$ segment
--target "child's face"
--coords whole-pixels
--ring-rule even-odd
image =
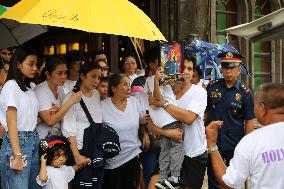
[[[104,81],[100,81],[99,86],[98,84],[97,90],[99,91],[101,99],[102,100],[106,99],[108,95],[108,82]]]
[[[67,160],[66,155],[64,150],[60,149],[56,151],[55,150],[53,157],[53,161],[52,159],[51,166],[53,167],[60,168],[63,164],[64,166]]]

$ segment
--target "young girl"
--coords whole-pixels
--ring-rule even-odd
[[[63,137],[53,136],[49,136],[46,140],[42,140],[40,143],[41,152],[45,152],[41,154],[41,165],[39,174],[36,179],[37,183],[45,189],[68,189],[68,183],[73,179],[75,175],[75,171],[79,170],[79,166],[75,165],[71,166],[67,166],[65,165],[69,157],[68,158],[67,148],[69,148],[69,142]]]
[[[35,130],[36,126],[39,107],[37,99],[34,92],[31,88],[31,81],[36,73],[37,69],[36,62],[37,64],[37,57],[34,51],[19,48],[14,52],[11,62],[10,68],[8,73],[7,80],[2,89],[0,97],[0,121],[7,132],[7,133],[4,137],[0,155],[1,155],[1,182],[2,188],[25,189],[33,188],[34,189],[40,188],[37,184],[35,179],[39,170],[38,143],[38,136]]]
[[[75,103],[69,110],[65,115],[62,123],[63,135],[69,139],[70,145],[75,161],[76,165],[83,166],[91,164],[91,159],[82,155],[81,150],[83,146],[84,129],[85,129],[91,125],[86,116],[86,115],[81,106],[80,103]],[[99,93],[96,89],[100,80],[101,74],[101,68],[98,64],[90,63],[86,63],[82,65],[79,78],[74,88],[75,91],[82,91],[82,98],[86,105],[88,110],[93,118],[94,122],[98,123],[102,123],[102,113],[100,97]],[[81,172],[85,172],[86,167],[76,174],[74,181],[74,188],[79,188],[83,186],[88,185],[89,187],[89,182],[84,182],[80,180],[81,176]],[[99,188],[96,184],[98,184],[99,179],[90,184],[97,186],[94,188]],[[70,98],[71,94],[70,93],[65,97],[64,101],[66,101]],[[94,169],[91,171],[95,171],[95,167]]]
[[[62,105],[62,102],[65,95],[63,89],[64,82],[67,78],[67,67],[64,59],[59,57],[58,55],[47,60],[45,67],[43,70],[42,76],[45,78],[43,82],[36,86],[34,90],[39,102],[39,117],[41,118],[42,122],[38,124],[37,129],[40,139],[44,139],[48,134],[55,135],[61,133],[60,122],[63,118],[65,114],[71,106],[79,101],[81,97],[81,93],[72,93],[71,98]]]

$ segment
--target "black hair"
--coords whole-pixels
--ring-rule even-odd
[[[100,81],[104,82],[108,82],[109,80],[109,78],[107,77],[102,77],[101,76]]]
[[[116,74],[112,74],[109,79],[109,95],[110,97],[114,96],[114,94],[112,90],[112,87],[116,87],[120,84],[121,80],[125,77],[129,77],[125,74],[121,73],[114,73]]]
[[[147,78],[150,73],[150,68],[149,66],[150,62],[154,62],[157,58],[159,61],[160,53],[160,48],[158,47],[153,47],[149,49],[144,52],[144,59],[146,63],[145,75]]]
[[[0,55],[0,69],[3,69],[4,68],[4,64],[5,64],[3,59]]]
[[[11,59],[10,66],[7,77],[7,80],[5,81],[11,80],[15,80],[19,86],[22,91],[26,91],[31,87],[30,84],[33,81],[35,81],[31,78],[23,77],[23,75],[18,67],[18,64],[21,64],[29,55],[37,56],[35,51],[31,49],[25,48],[20,48],[22,47],[18,48],[17,48],[13,54]]]
[[[54,55],[54,56],[47,58],[46,61],[45,66],[42,71],[40,77],[40,82],[42,82],[46,80],[47,79],[46,77],[46,73],[47,71],[50,75],[57,67],[58,66],[62,64],[66,64],[66,63],[63,57],[58,55]]]
[[[86,59],[83,55],[79,50],[72,50],[66,53],[68,54],[65,55],[66,65],[67,63],[67,68],[70,69],[72,64],[76,62],[80,62],[84,63],[86,60]]]
[[[136,78],[135,78],[132,83],[131,86],[131,87],[136,86],[140,86],[144,87],[146,81],[146,77],[144,76],[140,76]]]
[[[199,66],[197,65],[196,65],[193,70],[195,73],[196,71],[198,75],[201,79],[202,75],[202,72]]]
[[[197,65],[197,59],[195,58],[196,57],[189,53],[184,53],[184,61],[187,60],[192,62],[193,64],[193,69],[196,69]]]
[[[130,52],[126,52],[122,58],[121,63],[120,61],[120,66],[119,66],[122,73],[124,72],[124,69],[123,68],[126,58],[131,57],[133,57],[135,60],[138,67],[137,59],[138,60],[137,56],[135,55],[137,54],[133,54],[135,53],[128,51]]]
[[[97,55],[101,55],[102,54],[106,55],[105,51],[101,50],[96,50],[92,52],[91,57],[92,61],[95,61]]]
[[[47,160],[46,164],[49,166],[51,166],[52,162],[54,159],[54,157],[59,150],[65,151],[64,152],[66,159],[66,164],[68,160],[67,148],[64,146],[58,146],[60,147],[56,148],[48,153],[47,154]]]
[[[149,66],[149,63],[152,62],[153,62],[157,59],[159,59],[160,53],[160,49],[158,47],[155,47],[151,48],[145,51],[144,54],[144,59],[146,63],[147,66]]]
[[[85,63],[81,66],[80,71],[79,77],[73,89],[74,92],[76,92],[80,91],[80,86],[82,82],[82,79],[80,77],[81,75],[85,76],[91,71],[95,69],[97,69],[101,70],[101,67],[99,65],[92,62],[87,62]]]

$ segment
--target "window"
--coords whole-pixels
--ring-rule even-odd
[[[253,61],[254,67],[254,90],[257,90],[261,84],[266,83],[271,81],[271,44],[268,40],[267,42],[256,42],[252,44],[254,48],[254,63]],[[270,8],[269,4],[267,0],[257,0],[256,3],[254,18],[257,19],[265,15],[270,13]]]
[[[218,0],[216,6],[216,26],[217,34],[216,32],[217,38],[217,42],[220,44],[226,43],[226,34],[222,33],[222,30],[237,25],[237,6],[234,0]],[[237,38],[233,36],[230,36],[229,41],[229,43],[235,47],[237,50],[238,48]]]

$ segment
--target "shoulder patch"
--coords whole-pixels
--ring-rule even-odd
[[[207,87],[210,87],[218,83],[219,83],[220,80],[212,80],[208,83]]]
[[[240,83],[240,86],[243,91],[247,94],[251,92],[250,88],[245,85],[244,83]]]

